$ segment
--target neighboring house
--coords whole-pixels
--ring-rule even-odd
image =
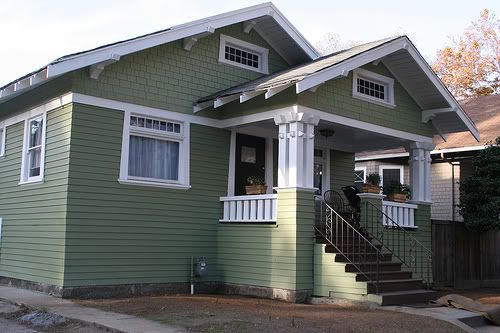
[[[457,207],[459,203],[459,185],[461,180],[471,175],[472,169],[472,159],[490,143],[494,142],[496,137],[500,136],[500,95],[493,95],[468,99],[460,102],[461,106],[474,122],[481,136],[480,141],[476,140],[467,133],[455,133],[445,136],[446,142],[439,134],[434,137],[435,148],[431,151],[432,163],[432,195],[431,218],[435,220],[456,221],[462,220]],[[408,163],[409,153],[402,148],[398,149],[362,152],[356,154],[355,175],[355,182],[360,184],[366,175],[370,173],[380,173],[382,180],[382,185],[395,180],[409,185],[409,167]]]
[[[383,292],[420,289],[422,281],[403,269],[398,255],[386,242],[381,263],[370,253],[360,262],[345,252],[353,248],[315,237],[314,192],[351,185],[355,152],[409,146],[415,160],[410,171],[413,204],[400,219],[408,225],[408,232],[421,246],[430,248],[430,169],[428,163],[434,134],[468,131],[478,139],[478,130],[406,36],[387,38],[322,57],[272,4],[265,3],[174,27],[147,35],[67,56],[0,88],[0,121],[2,156],[0,160],[0,217],[2,221],[0,252],[1,281],[46,291],[65,297],[93,297],[160,292],[189,292],[192,256],[208,258],[208,276],[195,278],[195,291],[240,293],[302,302],[310,294],[375,300],[381,303],[398,302]],[[382,228],[382,218],[376,214],[384,204],[378,195],[363,196],[362,207],[372,207],[372,215],[362,209],[361,220]],[[265,178],[267,194],[244,195],[248,177]],[[414,273],[421,272],[426,256],[414,259]],[[361,238],[348,236],[341,239],[359,243]],[[395,227],[384,232],[398,238]],[[339,216],[343,228],[355,231]],[[345,254],[330,253],[333,245]],[[417,293],[405,292],[406,300]]]

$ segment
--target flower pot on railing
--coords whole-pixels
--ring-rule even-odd
[[[251,176],[247,178],[247,185],[245,186],[245,190],[247,195],[264,194],[267,192],[267,186],[265,185],[265,181],[263,178],[255,176]]]
[[[376,185],[368,184],[364,184],[362,188],[363,192],[366,193],[372,193],[379,194],[380,192],[380,186]]]
[[[247,195],[264,194],[267,192],[267,186],[265,185],[247,185],[246,184],[245,189]]]
[[[407,200],[407,195],[404,193],[392,193],[388,195],[388,200],[396,202],[406,202]]]

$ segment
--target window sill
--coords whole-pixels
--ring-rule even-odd
[[[17,184],[22,186],[26,185],[43,184],[45,180],[41,179],[35,179],[37,180],[33,180],[21,181]]]
[[[157,182],[142,181],[138,180],[122,179],[118,179],[118,183],[126,185],[145,186],[150,187],[167,188],[172,189],[187,190],[191,188],[191,186],[189,185],[180,184],[176,184]]]
[[[361,100],[375,104],[386,107],[391,108],[391,109],[396,107],[396,105],[392,103],[386,102],[372,98],[369,97],[361,94],[353,93],[352,97],[357,99]]]

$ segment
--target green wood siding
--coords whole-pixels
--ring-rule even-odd
[[[395,108],[389,108],[365,101],[360,100],[352,97],[352,70],[348,77],[331,80],[318,88],[315,93],[308,91],[298,95],[298,104],[331,113],[391,128],[421,135],[430,136],[433,134],[431,124],[421,122],[421,109],[396,79],[394,82],[394,96]],[[361,66],[365,69],[388,77],[394,78],[382,63],[377,66],[371,65]]]
[[[191,124],[191,190],[170,189],[118,184],[122,136],[123,112],[75,104],[73,119],[70,164],[64,285],[68,287],[96,285],[179,282],[189,282],[191,256],[208,256],[211,274],[207,280],[217,281],[216,239],[218,220],[222,215],[219,197],[226,194],[230,131]]]
[[[330,189],[339,192],[343,197],[343,192],[341,188],[345,186],[354,185],[354,163],[355,154],[350,152],[346,152],[335,150],[331,150],[330,155]]]
[[[290,66],[253,30],[247,34],[242,32],[242,24],[236,24],[216,30],[214,34],[200,39],[189,52],[183,49],[183,41],[180,40],[124,56],[116,63],[106,67],[97,80],[89,79],[88,70],[82,70],[75,73],[73,83],[73,88],[75,92],[132,103],[170,110],[183,113],[192,114],[193,103],[200,98],[210,95],[216,92],[260,77],[263,74],[218,62],[220,33],[264,47],[269,49],[269,69],[270,73]],[[201,114],[212,117],[218,117],[218,113],[209,110]]]
[[[65,238],[65,219],[66,213],[70,134],[71,122],[71,105],[51,111],[47,115],[45,169],[45,178],[43,183],[19,186],[24,129],[24,121],[7,127],[5,157],[0,159],[0,215],[3,219],[2,236],[0,246],[0,276],[15,278],[59,286],[63,285]]]
[[[218,230],[218,259],[222,282],[294,290],[307,290],[312,289],[313,223],[314,214],[312,193],[291,189],[278,191],[278,220],[276,225],[220,224]]]

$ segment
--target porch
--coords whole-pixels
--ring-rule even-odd
[[[346,252],[345,245],[317,233],[328,225],[341,222],[333,227],[346,233],[349,248],[359,247],[357,232],[370,232],[387,238],[384,243],[372,241],[373,235],[367,236],[375,247],[389,247],[397,243],[396,238],[405,241],[412,239],[422,244],[430,242],[430,225],[429,204],[426,200],[426,163],[425,154],[430,151],[430,144],[413,141],[409,137],[390,135],[392,131],[375,131],[368,126],[341,123],[293,111],[279,114],[272,118],[232,127],[231,136],[227,195],[220,198],[222,206],[218,235],[219,259],[222,263],[222,278],[224,282],[238,286],[249,285],[266,289],[269,297],[296,301],[305,295],[336,296],[365,300],[370,295],[385,291],[399,292],[408,288],[418,289],[424,280],[412,276],[412,268],[426,276],[430,271],[423,270],[423,251],[415,261],[410,255],[413,249],[409,246],[387,251],[385,258],[402,259],[413,262],[405,267],[402,263],[396,264],[397,272],[378,274],[388,263],[372,265],[367,261],[373,253]],[[342,191],[342,187],[356,185],[355,180],[354,155],[356,151],[405,147],[410,150],[414,160],[411,180],[412,200],[403,204],[386,200],[383,194],[365,195],[360,193],[359,218],[355,221],[325,219],[326,215],[318,216],[316,198],[321,198],[326,191],[333,190],[340,194],[347,205],[348,201]],[[246,182],[250,177],[263,179],[265,193],[246,195]],[[360,259],[368,262],[368,267],[348,266]],[[341,250],[335,255],[331,252]]]

